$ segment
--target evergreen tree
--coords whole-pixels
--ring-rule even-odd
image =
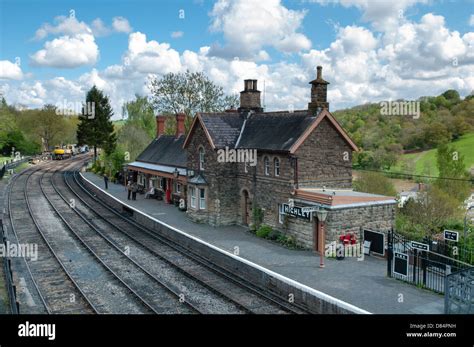
[[[114,115],[107,96],[94,85],[88,92],[86,96],[86,102],[82,113],[79,117],[80,121],[78,125],[77,134],[78,144],[87,144],[94,148],[94,160],[97,158],[97,147],[103,148],[107,155],[111,154],[114,150],[116,145],[116,136],[111,118]]]

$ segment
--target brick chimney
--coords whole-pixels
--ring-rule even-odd
[[[185,134],[185,121],[186,115],[183,113],[180,113],[176,114],[176,138],[177,138]]]
[[[256,112],[261,112],[264,110],[261,106],[261,92],[257,88],[257,80],[246,79],[248,80],[244,80],[244,91],[240,92],[240,106],[238,110],[239,112],[243,112],[252,110]]]
[[[311,90],[311,101],[308,105],[308,109],[309,113],[313,115],[317,115],[323,108],[329,109],[329,104],[327,101],[327,86],[329,83],[322,78],[322,66],[317,66],[317,78],[309,83],[312,85]]]
[[[156,136],[157,138],[162,135],[164,134],[165,128],[165,123],[166,117],[162,115],[157,115],[156,118]]]

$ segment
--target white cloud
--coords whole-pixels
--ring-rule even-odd
[[[184,33],[181,31],[174,31],[176,32],[172,32],[171,35],[172,38],[179,38],[183,37]]]
[[[65,17],[67,16],[58,16],[53,20],[57,25],[52,25],[48,23],[43,24],[36,32],[35,39],[40,40],[44,39],[49,35],[67,35],[71,36],[79,34],[91,34],[92,32],[87,24],[79,21],[73,16]]]
[[[160,73],[177,72],[181,70],[181,65],[180,56],[178,52],[170,47],[169,43],[159,43],[154,40],[147,41],[145,33],[136,32],[129,35],[129,39],[128,50],[125,55],[124,60],[124,64],[129,68],[131,68],[141,73]]]
[[[91,65],[96,63],[99,55],[99,50],[93,36],[89,34],[78,34],[74,36],[62,36],[51,41],[47,41],[42,49],[30,56],[32,64],[38,66],[45,66],[61,68],[72,68],[84,65]]]
[[[0,79],[1,79],[21,80],[24,76],[20,66],[21,65],[13,63],[7,60],[1,60],[0,63]]]
[[[116,32],[121,33],[130,33],[132,30],[132,28],[129,23],[127,19],[123,17],[114,17],[112,23],[112,27]]]
[[[311,46],[310,40],[303,34],[298,32],[302,25],[306,12],[302,11],[290,10],[281,4],[280,0],[220,0],[214,5],[211,15],[211,32],[222,32],[226,41],[224,48],[216,43],[211,49],[211,54],[228,58],[238,57],[243,58],[254,58],[264,46],[271,46],[285,53],[298,52],[302,50],[308,50]]]
[[[430,0],[395,0],[397,1],[383,0],[378,1],[370,0],[310,0],[311,2],[315,2],[322,5],[335,4],[339,4],[345,7],[355,7],[362,11],[363,15],[362,19],[368,22],[371,22],[375,29],[387,32],[398,25],[400,22],[404,22],[407,18],[406,10],[418,3],[426,3]]]

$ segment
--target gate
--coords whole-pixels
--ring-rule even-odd
[[[474,268],[469,264],[455,259],[446,254],[438,253],[434,251],[441,249],[443,241],[433,241],[427,238],[422,242],[417,242],[409,240],[391,230],[388,235],[387,273],[388,277],[392,277],[426,289],[439,293],[445,293],[446,277],[452,273],[456,273],[465,269]],[[448,247],[443,248],[448,250]]]
[[[446,278],[445,305],[445,314],[474,314],[474,268],[468,268],[455,273],[450,274]]]

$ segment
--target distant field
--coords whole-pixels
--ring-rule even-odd
[[[436,161],[436,149],[432,149],[418,153],[408,154],[402,155],[397,165],[392,167],[390,171],[395,172],[404,172],[422,175],[437,176],[439,172],[438,171]],[[463,136],[459,139],[452,142],[452,143],[462,156],[464,156],[464,161],[468,169],[474,166],[474,132]]]

